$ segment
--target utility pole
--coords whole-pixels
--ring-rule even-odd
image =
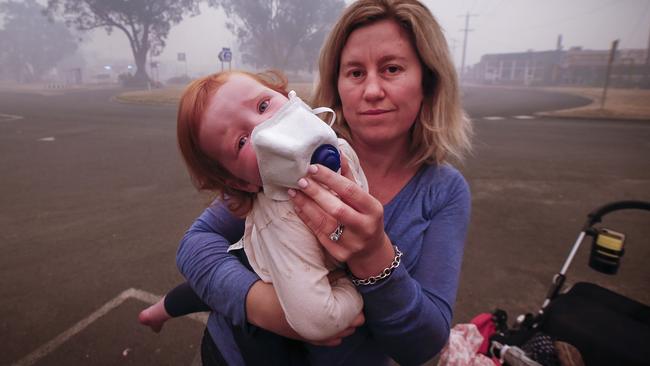
[[[648,39],[648,43],[646,51],[646,66],[649,67],[650,67],[650,35],[649,33]]]
[[[648,39],[648,43],[646,51],[645,70],[645,75],[644,79],[645,79],[644,87],[649,88],[650,88],[650,35],[649,33]]]
[[[601,109],[604,109],[605,102],[607,94],[607,90],[608,88],[612,65],[614,60],[618,45],[619,41],[618,39],[617,39],[612,42],[609,59],[606,71],[605,82],[602,96],[601,101]]]
[[[465,64],[466,54],[467,44],[468,32],[473,31],[472,29],[469,29],[469,20],[471,16],[479,16],[476,14],[471,14],[468,12],[464,15],[459,15],[459,17],[465,16],[465,28],[460,30],[465,32],[464,33],[463,50],[462,57],[460,74],[461,80],[464,78],[465,70]]]

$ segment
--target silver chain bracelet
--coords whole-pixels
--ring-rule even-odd
[[[395,269],[399,266],[401,262],[401,258],[403,253],[394,244],[395,256],[390,266],[384,269],[380,274],[363,279],[356,278],[352,275],[351,282],[356,286],[363,286],[372,285],[383,279],[387,278],[393,271]]]

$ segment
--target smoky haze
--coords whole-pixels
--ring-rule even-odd
[[[466,12],[470,14],[466,61],[466,65],[476,64],[482,55],[491,53],[520,52],[531,50],[539,51],[555,49],[558,35],[562,35],[564,49],[580,46],[586,49],[608,49],[613,39],[620,39],[619,48],[646,48],[650,29],[650,0],[574,0],[570,1],[554,0],[547,1],[531,0],[468,0],[455,2],[425,1],[444,29],[457,66],[461,63]],[[185,64],[176,61],[177,53],[184,52],[187,56],[187,65],[190,75],[202,74],[221,68],[217,56],[222,47],[231,47],[233,51],[232,68],[244,68],[238,53],[236,38],[225,28],[226,16],[222,10],[201,6],[201,15],[191,18],[187,18],[171,30],[166,47],[158,59],[169,67],[171,73],[184,73]],[[131,57],[129,46],[125,37],[117,31],[108,37],[103,30],[94,30],[91,39],[81,47],[85,52],[101,58]]]
[[[461,67],[466,16],[470,14],[467,38],[465,66],[475,65],[484,54],[551,50],[556,48],[558,36],[562,34],[562,45],[565,50],[575,46],[585,49],[608,50],[613,40],[620,39],[619,49],[647,49],[650,30],[650,0],[547,0],[463,0],[455,2],[428,0],[424,1],[443,27],[456,65]],[[166,46],[160,55],[148,60],[159,62],[158,79],[163,81],[172,76],[187,74],[194,77],[219,70],[221,66],[217,56],[222,47],[232,48],[232,68],[254,68],[243,62],[237,39],[226,27],[228,19],[223,9],[210,7],[206,3],[200,5],[201,14],[194,17],[186,16],[181,23],[172,27],[167,39]],[[114,75],[123,72],[133,63],[133,56],[126,36],[116,28],[109,36],[103,28],[85,32],[74,31],[84,39],[77,52],[83,55],[85,66],[90,69],[86,75],[99,72],[108,65],[112,65]],[[185,61],[178,61],[178,53],[185,53]],[[42,5],[46,5],[46,0],[37,0]]]

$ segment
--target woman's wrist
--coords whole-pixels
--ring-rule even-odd
[[[366,278],[357,278],[352,276],[351,282],[356,286],[364,286],[373,285],[383,280],[391,275],[395,269],[397,269],[401,263],[402,253],[397,246],[394,246],[395,256],[393,260],[389,266],[385,268],[378,274],[374,276],[370,276]]]
[[[384,239],[381,245],[372,251],[358,253],[352,257],[347,261],[348,269],[355,278],[363,279],[379,275],[383,270],[391,266],[395,258],[396,253],[394,248],[388,237],[384,233]]]

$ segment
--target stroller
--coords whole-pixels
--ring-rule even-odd
[[[521,315],[510,329],[507,325],[507,314],[500,309],[491,314],[496,331],[490,338],[488,356],[498,357],[507,365],[551,365],[560,364],[556,354],[547,352],[556,340],[577,348],[585,365],[650,365],[650,306],[641,303],[592,283],[579,282],[566,292],[562,292],[568,268],[586,236],[591,236],[593,240],[589,261],[590,268],[608,274],[616,274],[624,251],[625,235],[609,229],[594,227],[606,215],[615,211],[630,209],[650,210],[650,202],[636,201],[620,201],[605,205],[588,214],[588,218],[559,273],[555,275],[545,300],[537,313]]]

